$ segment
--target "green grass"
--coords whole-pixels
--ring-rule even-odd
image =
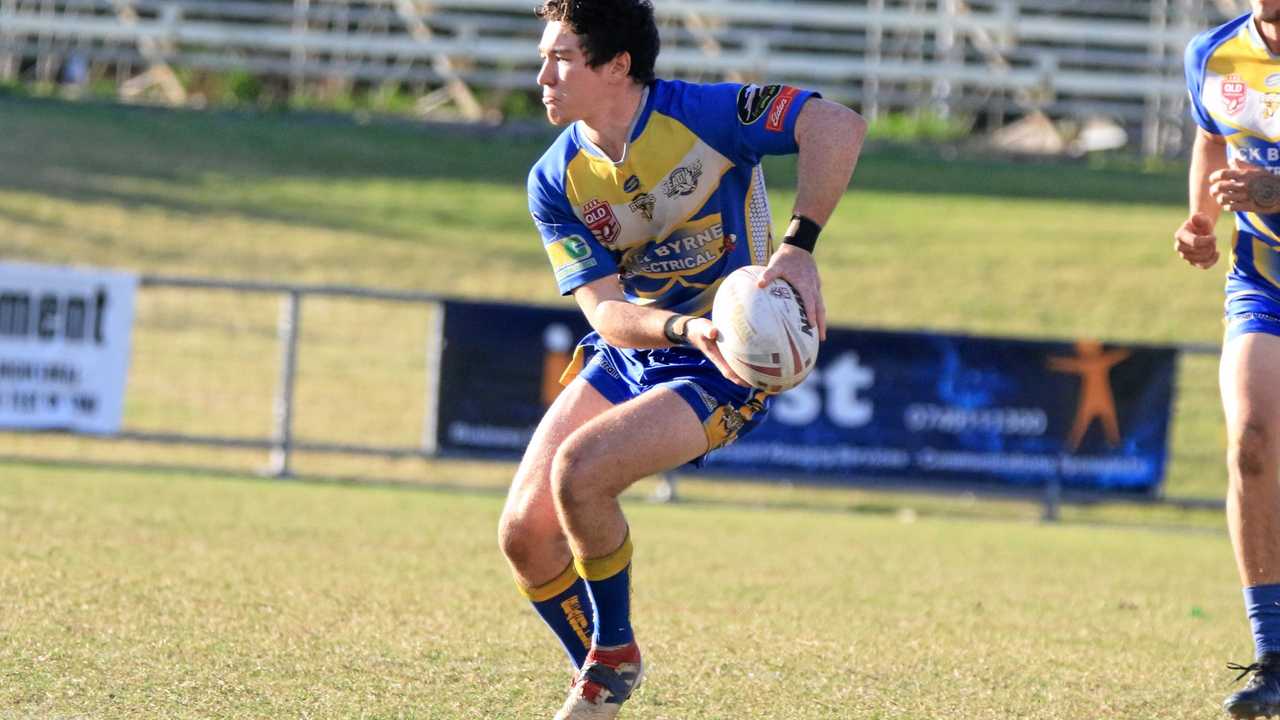
[[[51,468],[9,463],[0,486],[0,638],[0,717],[189,718],[549,718],[568,681],[560,651],[513,588],[494,541],[499,495],[258,481],[246,478]],[[1062,718],[1212,717],[1231,680],[1221,663],[1248,658],[1247,632],[1223,534],[878,513],[775,509],[767,512],[719,504],[660,506],[629,500],[627,510],[636,540],[635,623],[649,662],[649,680],[625,714],[629,718]]]
[[[434,129],[404,124],[360,125],[330,116],[185,112],[0,97],[0,250],[5,258],[237,279],[350,284],[568,305],[557,293],[525,207],[524,175],[552,137],[546,129]],[[1156,342],[1215,342],[1220,335],[1221,272],[1186,269],[1170,251],[1172,230],[1184,217],[1184,173],[1175,167],[1143,172],[1135,166],[1019,162],[968,155],[943,159],[937,147],[879,145],[869,148],[818,252],[831,322],[864,327],[919,328],[998,335]],[[276,377],[275,298],[207,292],[146,291],[140,295],[126,421],[128,428],[264,436],[270,427],[270,392]],[[297,430],[303,439],[413,444],[420,433],[425,319],[415,311],[365,303],[311,300],[304,304]],[[1195,357],[1183,363],[1168,494],[1220,497],[1222,441],[1212,359]],[[187,448],[118,446],[86,439],[0,436],[0,451],[122,460],[177,458],[253,471],[263,462],[250,455]],[[433,466],[322,457],[299,462],[335,474],[386,473],[396,477],[432,476]],[[786,217],[793,197],[794,164],[781,158],[769,165],[775,216]]]

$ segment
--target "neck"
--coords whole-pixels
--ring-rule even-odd
[[[1255,14],[1253,21],[1258,30],[1259,34],[1264,41],[1270,51],[1274,54],[1280,54],[1280,23],[1272,21],[1266,21],[1259,19]]]
[[[633,121],[638,112],[644,86],[634,83],[629,83],[610,99],[600,104],[595,113],[582,121],[587,138],[615,161],[621,161],[629,136]]]

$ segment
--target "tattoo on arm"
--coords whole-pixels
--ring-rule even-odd
[[[1250,179],[1247,183],[1247,192],[1251,201],[1261,209],[1270,210],[1280,209],[1280,177],[1269,174],[1264,174]]]

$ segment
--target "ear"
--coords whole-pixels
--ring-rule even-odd
[[[617,54],[608,64],[609,71],[612,78],[621,81],[629,80],[629,75],[631,64],[631,57],[628,51],[622,51]]]

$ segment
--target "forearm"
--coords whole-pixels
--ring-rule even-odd
[[[810,100],[797,118],[796,139],[799,147],[797,165],[798,181],[794,212],[822,225],[826,224],[849,184],[866,134],[867,123],[860,115],[842,106],[819,100]]]
[[[592,326],[606,342],[614,346],[646,349],[670,347],[672,343],[667,339],[664,330],[667,319],[674,315],[670,311],[639,305],[621,299],[601,301],[588,318]]]
[[[1207,135],[1202,131],[1198,131],[1193,147],[1189,173],[1189,213],[1193,215],[1197,213],[1205,214],[1215,223],[1223,210],[1211,195],[1209,177],[1214,172],[1228,167],[1225,142]]]

